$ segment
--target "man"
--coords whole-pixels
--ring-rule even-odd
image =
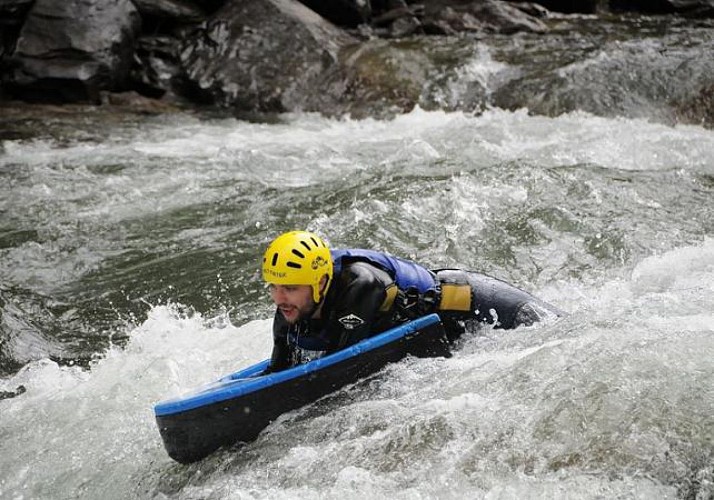
[[[263,279],[269,286],[271,297],[277,308],[273,326],[274,344],[269,371],[279,371],[339,350],[399,324],[433,312],[438,312],[451,341],[463,333],[468,322],[486,323],[505,329],[532,324],[547,316],[561,316],[560,311],[527,293],[499,280],[481,274],[453,269],[431,271],[413,262],[375,251],[356,249],[331,251],[318,235],[304,231],[292,231],[277,237],[268,247],[264,255],[262,267]]]

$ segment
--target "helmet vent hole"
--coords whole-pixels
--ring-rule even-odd
[[[300,242],[309,252],[311,249],[310,247],[304,240]]]
[[[296,249],[292,249],[292,253],[297,256],[303,259],[305,258],[305,255]]]
[[[278,256],[278,252],[274,253],[272,259],[272,264],[270,265],[275,266],[277,264]]]
[[[311,237],[311,240],[315,246],[315,247],[319,247],[319,245],[315,238]]]
[[[298,263],[290,261],[288,261],[286,265],[289,267],[297,269],[301,269],[302,267],[302,265]]]

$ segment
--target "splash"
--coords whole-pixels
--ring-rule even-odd
[[[95,497],[110,498],[141,498],[135,482],[158,465],[169,466],[170,460],[166,455],[153,419],[152,405],[160,400],[182,393],[268,356],[270,347],[267,321],[259,321],[237,328],[225,320],[207,320],[178,306],[157,306],[152,309],[147,320],[130,333],[130,341],[124,349],[112,348],[88,370],[72,367],[61,367],[49,360],[40,360],[29,364],[13,377],[0,382],[0,392],[22,385],[26,391],[12,399],[0,401],[3,453],[0,459],[0,497],[57,498]]]

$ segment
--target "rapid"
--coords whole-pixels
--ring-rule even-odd
[[[309,114],[284,115],[271,124],[183,113],[106,120],[92,117],[48,120],[34,137],[3,141],[0,151],[0,375],[0,499],[480,498],[485,499],[573,498],[714,499],[714,132],[698,126],[671,126],[637,119],[603,118],[579,111],[551,118],[492,108],[481,114],[416,110],[388,121],[331,119]],[[486,328],[463,337],[452,358],[407,359],[273,423],[255,442],[219,452],[189,467],[173,463],[164,450],[153,417],[153,405],[269,356],[272,309],[258,275],[260,253],[276,233],[301,227],[323,234],[333,246],[366,246],[417,260],[433,268],[455,266],[481,271],[513,283],[569,312],[564,319],[506,332]]]

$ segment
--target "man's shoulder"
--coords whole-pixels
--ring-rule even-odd
[[[368,277],[374,276],[380,273],[384,272],[380,267],[374,264],[367,261],[359,260],[354,260],[356,261],[351,261],[344,264],[343,269],[356,276],[359,277],[363,276]]]
[[[365,287],[383,287],[390,284],[394,281],[387,272],[378,266],[366,261],[354,261],[345,265],[343,269],[343,275],[342,279],[343,283],[356,284]]]

